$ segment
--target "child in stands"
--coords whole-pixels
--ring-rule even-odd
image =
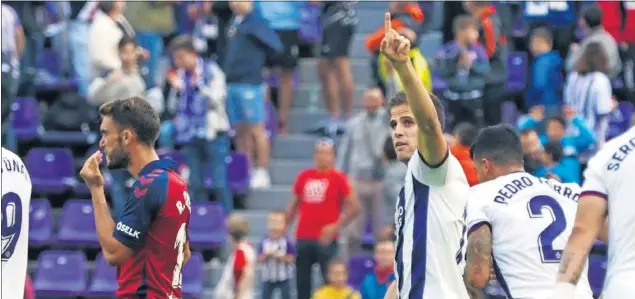
[[[233,251],[228,260],[224,268],[221,278],[216,287],[214,298],[251,299],[255,299],[255,272],[257,255],[252,245],[246,240],[249,233],[249,226],[247,221],[244,217],[234,214],[227,217],[227,230],[230,236],[233,247]]]
[[[348,271],[347,266],[342,260],[334,260],[329,264],[327,278],[328,282],[314,293],[313,299],[361,299],[360,293],[347,284],[348,278]]]
[[[273,293],[278,288],[283,299],[290,299],[290,280],[292,273],[291,265],[295,262],[295,246],[288,237],[284,235],[286,226],[285,213],[278,211],[271,211],[268,216],[268,236],[264,238],[259,247],[259,253],[258,260],[262,265],[262,272],[261,277],[263,281],[262,299],[268,299],[273,298]]]

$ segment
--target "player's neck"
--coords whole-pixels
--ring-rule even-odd
[[[504,176],[509,174],[521,172],[525,172],[525,170],[523,166],[509,166],[511,167],[500,168],[498,171],[498,176],[496,177]]]
[[[148,147],[138,146],[135,150],[131,151],[130,157],[130,161],[129,165],[128,170],[133,176],[137,178],[140,172],[145,166],[154,161],[159,159],[157,154],[154,148]]]

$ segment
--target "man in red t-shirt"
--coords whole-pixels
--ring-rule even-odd
[[[307,299],[311,297],[312,268],[313,264],[318,263],[325,281],[327,267],[337,248],[336,240],[340,229],[346,225],[358,214],[360,207],[352,192],[348,177],[343,173],[333,168],[335,157],[334,146],[331,141],[318,141],[314,149],[314,157],[315,167],[300,172],[293,187],[293,196],[286,213],[287,223],[291,223],[299,210],[299,216],[296,234],[297,243],[296,248],[296,278],[298,299]]]

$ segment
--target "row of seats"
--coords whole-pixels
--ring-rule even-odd
[[[76,179],[76,172],[73,155],[71,150],[67,148],[32,148],[28,153],[25,159],[26,166],[30,174],[33,186],[33,192],[36,194],[63,194],[72,190],[75,194],[85,195],[89,194],[87,187]],[[241,193],[247,191],[249,184],[249,163],[246,155],[239,153],[232,153],[228,163],[228,178],[231,188],[234,193]],[[158,156],[172,158],[181,164],[183,170],[185,167],[184,157],[178,152],[170,151],[160,151]],[[205,182],[208,188],[213,187],[213,181],[211,181],[211,167],[207,169]],[[106,184],[110,185],[112,181],[109,175],[106,175]]]
[[[38,296],[89,296],[93,297],[102,296],[112,296],[117,287],[116,274],[116,269],[106,263],[101,252],[97,256],[94,265],[92,280],[88,283],[88,263],[84,253],[77,251],[68,251],[48,250],[41,253],[38,259],[34,285]],[[205,285],[205,269],[203,256],[198,252],[193,252],[192,257],[183,269],[182,278],[184,297],[199,297],[203,292]],[[349,278],[349,284],[359,290],[365,276],[373,271],[375,263],[371,255],[363,254],[353,256],[348,260]],[[589,259],[589,272],[588,279],[596,296],[601,293],[606,271],[606,257],[601,255],[591,255]],[[488,291],[496,293],[497,289]]]
[[[51,205],[47,199],[35,199],[31,201],[30,210],[29,245],[37,247],[42,246],[52,246],[90,247],[95,248],[99,246],[96,232],[93,208],[91,200],[79,199],[69,199],[64,204],[56,226]],[[219,203],[206,201],[204,202],[192,202],[192,211],[189,228],[189,235],[192,248],[202,249],[215,248],[224,244],[226,239],[225,212]],[[55,233],[54,227],[58,228]]]
[[[37,296],[60,298],[70,296],[86,296],[91,298],[100,297],[112,297],[118,286],[116,278],[116,268],[106,262],[101,252],[96,256],[92,277],[89,283],[89,275],[87,259],[83,252],[76,251],[48,250],[43,252],[39,255],[34,280],[34,286]],[[184,266],[182,272],[182,288],[184,297],[199,297],[203,294],[205,281],[204,260],[200,252],[192,252],[191,258]]]

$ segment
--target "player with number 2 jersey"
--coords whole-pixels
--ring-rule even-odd
[[[159,159],[154,147],[159,133],[160,122],[157,113],[147,101],[138,97],[109,101],[100,107],[99,112],[102,117],[100,128],[102,137],[99,144],[104,153],[97,151],[87,159],[79,173],[90,190],[93,205],[97,235],[105,260],[110,264],[118,266],[117,272],[118,288],[116,292],[116,298],[181,298],[182,268],[189,258],[190,254],[187,232],[191,212],[190,201],[186,184],[176,172],[177,163],[169,159]],[[125,206],[114,221],[104,194],[104,178],[99,169],[105,156],[108,168],[114,169],[126,168],[137,180],[132,187],[132,193],[124,203],[114,202]]]
[[[554,287],[562,252],[573,228],[580,194],[580,186],[576,184],[565,184],[552,180],[536,177],[523,170],[522,149],[519,139],[513,128],[501,125],[483,129],[476,138],[471,150],[475,165],[481,184],[472,187],[468,193],[467,214],[468,240],[466,275],[470,284],[474,287],[480,289],[484,287],[489,279],[489,270],[492,265],[499,283],[509,298],[546,298]],[[593,295],[587,279],[581,279],[576,291],[576,299],[591,299]],[[587,277],[585,269],[582,277]]]
[[[18,156],[3,147],[1,151],[2,162],[1,167],[2,171],[1,176],[2,192],[0,216],[1,220],[1,249],[1,269],[0,273],[1,287],[1,298],[23,298],[25,280],[27,272],[29,228],[29,210],[32,187],[30,177],[23,162]]]

